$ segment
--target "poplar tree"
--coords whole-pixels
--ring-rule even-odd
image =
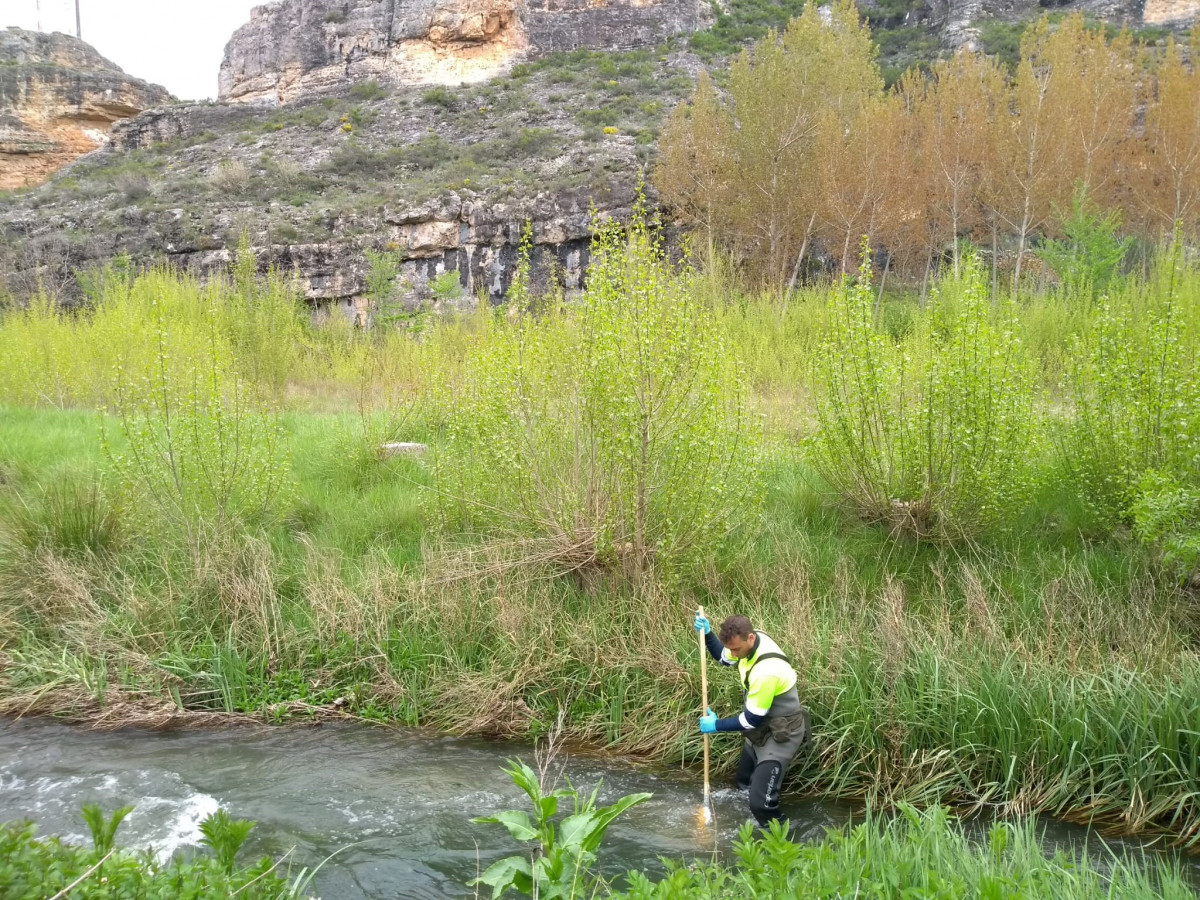
[[[761,280],[779,285],[795,274],[810,243],[821,195],[811,173],[819,123],[823,115],[832,115],[849,124],[864,97],[880,95],[882,88],[875,47],[851,0],[837,0],[829,11],[828,23],[813,2],[781,34],[773,31],[733,61],[725,102],[716,98],[710,84],[702,82],[687,109],[675,113],[660,142],[661,158],[653,180],[666,206],[695,221],[702,216],[712,220],[725,245],[758,270]],[[715,168],[707,181],[720,187],[715,200],[707,199],[695,173],[685,170],[700,160],[714,161]]]
[[[1178,222],[1193,235],[1200,224],[1200,73],[1194,63],[1200,56],[1200,24],[1190,32],[1189,47],[1193,65],[1189,67],[1177,42],[1169,37],[1165,54],[1156,74],[1156,95],[1146,112],[1146,155],[1139,191],[1146,217],[1167,232]]]
[[[916,147],[921,174],[919,185],[925,202],[929,231],[938,247],[951,247],[955,275],[960,274],[959,239],[983,224],[980,189],[988,164],[989,133],[995,122],[1008,116],[1008,91],[1004,72],[994,58],[962,50],[953,57],[937,64],[928,80],[915,71],[906,76],[899,89],[908,99],[909,114],[915,121]]]
[[[1086,29],[1082,13],[1067,16],[1040,44],[1033,64],[1053,71],[1046,102],[1052,111],[1050,122],[1062,153],[1055,203],[1064,216],[1070,213],[1069,192],[1081,184],[1089,197],[1102,205],[1112,205],[1119,199],[1121,182],[1128,174],[1125,162],[1134,137],[1139,72],[1130,33],[1123,29],[1110,43],[1101,29]]]
[[[1012,88],[1012,115],[996,118],[992,127],[991,158],[984,184],[985,203],[998,222],[1005,223],[1018,240],[1012,285],[1019,286],[1024,254],[1031,238],[1048,219],[1055,201],[1069,202],[1071,186],[1068,180],[1064,188],[1061,182],[1065,156],[1060,115],[1052,88],[1057,73],[1044,57],[1043,49],[1050,31],[1048,18],[1044,17],[1026,31],[1022,39],[1022,56]]]

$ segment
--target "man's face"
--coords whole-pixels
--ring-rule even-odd
[[[752,634],[748,636],[735,635],[723,644],[735,659],[742,659],[747,657],[754,651],[756,637]]]

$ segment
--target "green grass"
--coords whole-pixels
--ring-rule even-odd
[[[95,719],[111,710],[240,712],[266,719],[340,715],[524,739],[551,727],[562,708],[570,738],[663,763],[697,764],[699,674],[689,612],[702,602],[715,618],[745,612],[793,654],[814,724],[814,749],[793,768],[789,789],[865,799],[874,804],[946,802],[1005,813],[1046,812],[1200,843],[1199,661],[1194,598],[1126,530],[1100,525],[1057,466],[1052,444],[1028,463],[1043,473],[1026,505],[967,542],[924,542],[857,521],[812,471],[804,442],[813,432],[811,359],[827,312],[819,287],[792,297],[746,296],[708,279],[693,286],[712,301],[715,325],[748,362],[747,378],[767,419],[766,506],[745,540],[683,573],[670,586],[587,569],[570,574],[513,562],[529,549],[439,527],[429,458],[381,457],[383,440],[422,441],[438,451],[475,342],[513,323],[490,310],[434,322],[418,337],[381,328],[366,334],[308,323],[280,286],[214,283],[210,297],[189,279],[151,272],[90,313],[64,317],[45,307],[0,320],[0,357],[20,364],[0,372],[0,628],[0,707]],[[230,367],[258,388],[264,407],[281,415],[289,490],[274,513],[222,534],[186,534],[170,521],[150,522],[137,495],[120,488],[101,445],[98,406],[114,403],[118,359],[133,373],[151,359],[156,333],[146,322],[162,321],[179,361],[214,340]],[[1067,333],[1086,326],[1092,313],[1031,297],[1020,318],[1050,402],[1074,344]],[[879,326],[894,342],[908,340],[922,312],[911,298],[889,300]],[[726,714],[742,702],[734,678],[714,678],[711,704]],[[737,758],[736,741],[716,740],[716,769],[727,772]]]
[[[1043,851],[1035,823],[994,824],[983,841],[971,839],[943,808],[922,813],[908,807],[889,820],[869,816],[861,825],[829,831],[824,841],[809,843],[790,842],[779,827],[756,839],[746,827],[735,844],[736,864],[701,862],[690,866],[670,865],[667,874],[655,882],[636,872],[628,876],[629,890],[611,896],[633,900],[721,900],[792,897],[821,898],[939,898],[1056,898],[1074,900],[1110,898],[1191,898],[1195,894],[1178,866],[1159,860],[1115,859],[1108,870],[1063,851],[1048,858]]]

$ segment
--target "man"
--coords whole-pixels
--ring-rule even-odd
[[[739,716],[718,719],[710,708],[700,719],[700,731],[705,734],[717,732],[741,732],[745,738],[737,773],[738,788],[749,788],[749,808],[761,827],[779,817],[779,797],[783,777],[790,763],[809,738],[809,717],[801,705],[796,688],[797,674],[776,643],[766,634],[754,630],[749,619],[740,615],[731,616],[720,625],[719,636],[713,634],[709,621],[697,612],[693,626],[703,634],[709,653],[723,665],[736,665],[746,696],[744,709]]]

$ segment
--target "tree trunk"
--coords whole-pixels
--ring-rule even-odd
[[[815,220],[816,213],[814,211],[807,226],[799,253],[797,257],[795,265],[792,272],[788,287],[789,292],[794,290],[803,259],[807,250],[807,246]]]
[[[926,307],[927,289],[931,269],[934,250],[933,246],[930,246],[927,255],[927,261],[922,282],[919,306],[923,309]]]
[[[874,324],[878,326],[880,318],[883,291],[885,286],[888,273],[890,267],[891,255],[889,252],[885,259],[885,265],[882,273],[874,310]]]

